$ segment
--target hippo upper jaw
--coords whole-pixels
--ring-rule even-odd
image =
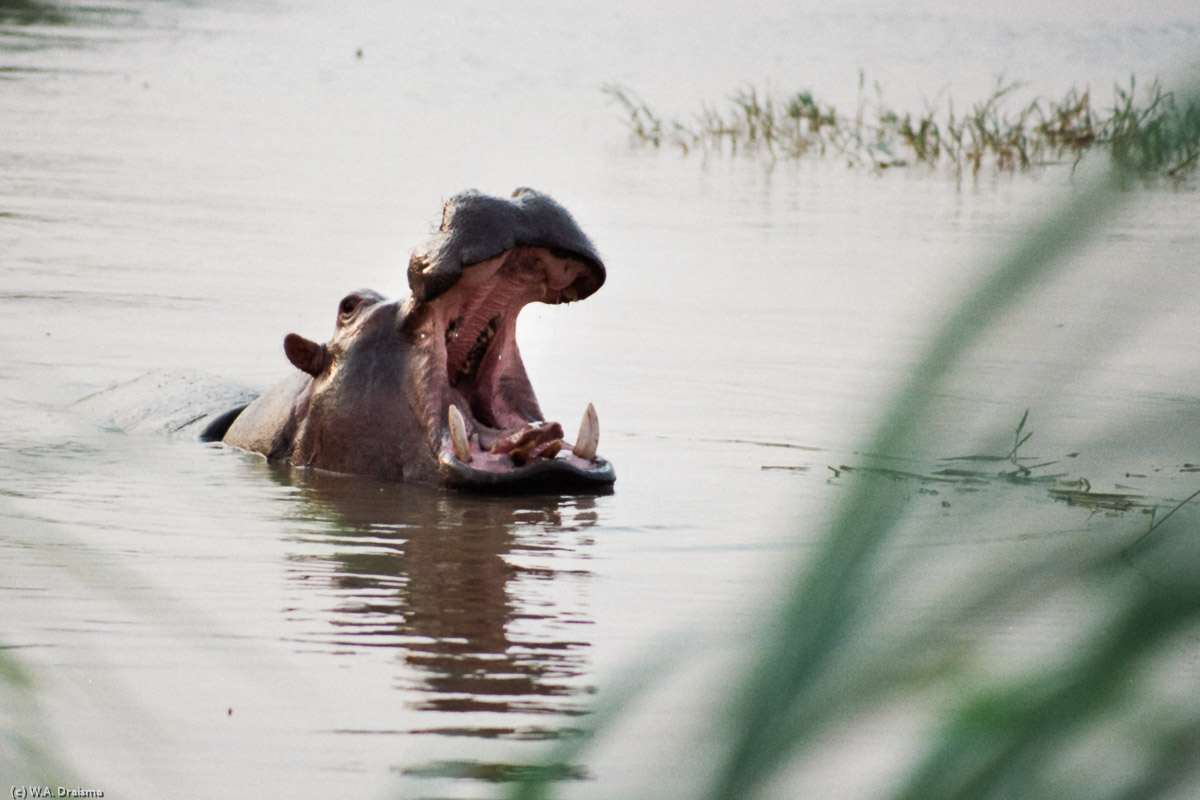
[[[595,453],[599,425],[593,408],[587,408],[579,436],[568,442],[559,423],[545,421],[517,348],[515,332],[518,312],[529,302],[559,303],[575,300],[573,288],[591,267],[570,255],[535,247],[517,247],[497,257],[463,269],[461,280],[438,298],[426,303],[421,327],[430,348],[429,363],[438,365],[432,378],[440,390],[429,393],[439,398],[427,405],[434,418],[430,429],[438,482],[452,487],[504,491],[569,490],[606,490],[616,480],[613,465]]]

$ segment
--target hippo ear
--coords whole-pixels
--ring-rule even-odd
[[[284,344],[285,352],[289,360],[295,367],[312,376],[316,377],[322,373],[326,364],[326,349],[324,345],[314,342],[294,333],[290,333],[285,337]]]

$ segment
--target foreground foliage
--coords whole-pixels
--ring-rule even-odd
[[[1024,518],[982,502],[950,526],[955,553],[939,564],[948,529],[913,513],[909,477],[882,470],[857,470],[821,538],[797,568],[762,633],[747,644],[746,660],[698,730],[677,730],[680,740],[705,744],[657,768],[636,796],[725,798],[843,796],[917,800],[972,798],[1195,798],[1200,787],[1200,677],[1194,667],[1200,639],[1200,539],[1193,493],[1160,516],[1112,511],[1111,525],[1051,531],[1022,527]],[[879,426],[858,452],[886,458],[920,451],[937,424],[939,405],[975,345],[997,335],[1006,319],[1038,292],[1053,291],[1070,257],[1131,199],[1118,155],[1116,163],[1084,184],[999,260],[929,340],[923,354],[885,408]],[[603,693],[588,736],[561,743],[543,772],[513,789],[515,798],[545,797],[566,764],[579,764],[592,740],[620,732],[621,716],[640,703],[648,703],[670,668],[650,662],[624,685]],[[990,441],[1013,442],[1005,460],[1027,478],[1018,450],[1030,439],[1027,413],[1007,435],[987,419],[979,422]],[[1130,152],[1183,152],[1195,142],[1177,140],[1181,129],[1164,123]],[[1111,433],[1100,432],[1089,445],[1141,430],[1120,419]],[[1013,650],[1003,645],[1013,631],[1031,630],[1032,646]],[[1195,108],[1199,85],[1175,107]],[[874,770],[876,780],[864,787],[859,773]],[[1037,627],[1048,617],[1058,624],[1049,632]],[[674,661],[678,667],[702,647]],[[701,785],[681,791],[685,779]]]

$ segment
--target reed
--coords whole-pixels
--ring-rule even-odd
[[[1042,541],[1038,547],[977,548],[973,565],[955,557],[952,571],[934,571],[931,525],[913,512],[911,482],[926,476],[864,469],[851,473],[827,527],[788,581],[760,636],[748,637],[744,664],[697,731],[676,731],[683,741],[704,740],[703,758],[656,764],[656,774],[634,796],[676,797],[680,778],[702,775],[702,788],[686,794],[707,799],[808,796],[797,788],[811,772],[855,776],[863,759],[851,733],[900,727],[901,754],[869,793],[824,790],[811,796],[879,797],[894,800],[958,800],[962,798],[1182,798],[1200,793],[1200,682],[1192,665],[1200,635],[1200,542],[1195,493],[1144,527],[1145,506],[1122,518],[1124,506],[1096,504],[1080,513],[1106,509],[1117,521],[1103,530],[1058,539],[1013,528],[1012,517],[990,514],[986,503],[955,521],[956,542],[1005,535],[1012,542]],[[1126,191],[1128,171],[1176,169],[1195,159],[1191,111],[1200,98],[1200,81],[1182,98],[1155,90],[1150,107],[1135,107],[1121,94],[1113,118],[1097,119],[1085,92],[1063,104],[1025,107],[1024,131],[1042,127],[1074,150],[1101,138],[1122,143],[1107,169],[1085,177],[1076,191],[999,258],[937,330],[882,412],[879,425],[858,451],[892,458],[919,451],[933,436],[938,404],[976,344],[993,339],[1004,320],[1068,269],[1069,257],[1137,193]],[[925,150],[967,159],[1009,148],[1003,168],[1038,159],[1038,143],[1008,136],[998,96],[935,130],[910,116],[906,128]],[[584,759],[592,739],[612,734],[622,713],[672,673],[670,658],[642,665],[625,683],[603,690],[587,736],[561,741],[541,772],[513,787],[510,796],[527,800],[551,795],[555,771]],[[994,633],[1064,608],[1073,610],[1066,634],[1046,637],[1040,657],[997,666]],[[813,99],[804,96],[785,117],[811,147],[845,147],[847,126]],[[1028,410],[1008,433],[981,419],[984,440],[1004,442],[990,460],[1014,463],[1013,484],[1034,480],[1019,451],[1031,441]],[[908,598],[932,588],[935,602],[913,609]],[[741,105],[767,112],[765,99],[748,94]],[[732,127],[749,125],[745,110],[725,119]],[[1082,499],[1099,495],[1083,482],[1074,492]]]
[[[930,104],[920,113],[895,109],[884,101],[881,87],[875,83],[875,98],[867,96],[864,76],[860,73],[858,101],[854,115],[845,115],[805,90],[779,100],[751,85],[736,89],[723,108],[705,103],[690,120],[666,119],[653,111],[632,89],[617,85],[604,86],[604,93],[620,107],[634,143],[655,148],[678,147],[683,152],[764,154],[769,159],[836,155],[851,165],[877,170],[918,165],[950,165],[958,174],[977,174],[988,166],[1000,172],[1015,172],[1056,163],[1075,163],[1091,150],[1106,151],[1126,174],[1177,178],[1194,172],[1200,155],[1200,110],[1195,103],[1180,101],[1156,81],[1139,97],[1133,77],[1128,87],[1115,86],[1112,107],[1100,111],[1093,105],[1091,90],[1070,89],[1060,100],[1042,97],[1014,106],[1018,83],[999,80],[990,95],[958,114],[952,101]]]
[[[42,689],[37,678],[37,670],[19,658],[19,648],[0,643],[0,775],[7,776],[11,782],[27,785],[46,785],[79,784],[69,763],[64,763],[54,746],[52,733],[43,722],[43,712],[40,705],[40,693]]]

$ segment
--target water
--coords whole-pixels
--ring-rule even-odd
[[[898,106],[942,91],[967,103],[986,95],[1000,72],[1046,94],[1174,73],[1200,54],[1200,18],[1189,4],[1142,9],[978,9],[763,4],[698,11],[690,4],[564,7],[533,1],[506,5],[214,4],[0,5],[0,475],[5,646],[38,677],[37,707],[19,725],[74,770],[60,779],[118,796],[207,796],[237,790],[319,797],[349,787],[366,796],[488,796],[566,731],[627,662],[681,627],[700,627],[724,660],[782,572],[805,553],[840,495],[874,417],[937,319],[959,300],[990,258],[1072,191],[1066,170],[956,182],[945,174],[852,172],[834,163],[779,164],[631,150],[601,86],[623,82],[666,113],[687,114],[750,81],[852,102],[861,68]],[[589,400],[601,411],[601,452],[618,467],[617,492],[604,497],[485,499],[274,469],[249,456],[149,431],[121,433],[71,403],[154,370],[184,370],[262,389],[288,373],[279,343],[288,330],[325,340],[340,296],[360,285],[401,296],[409,252],[440,216],[441,199],[469,186],[500,194],[524,184],[563,201],[596,242],[610,267],[607,286],[579,307],[526,309],[519,331],[524,358],[545,411],[571,429]],[[1057,286],[1021,305],[1001,334],[981,345],[905,468],[928,472],[938,457],[1007,450],[1017,419],[1030,406],[1037,453],[1101,488],[1182,500],[1192,490],[1198,353],[1193,310],[1200,201],[1194,191],[1155,187],[1103,229]],[[650,770],[643,762],[707,702],[685,690],[662,719],[639,719],[617,754],[573,773],[572,790],[595,797]],[[1135,523],[1139,510],[1109,518],[1049,500],[1042,490],[997,492],[1049,532]],[[914,492],[922,518],[938,520],[970,508],[968,497]]]

